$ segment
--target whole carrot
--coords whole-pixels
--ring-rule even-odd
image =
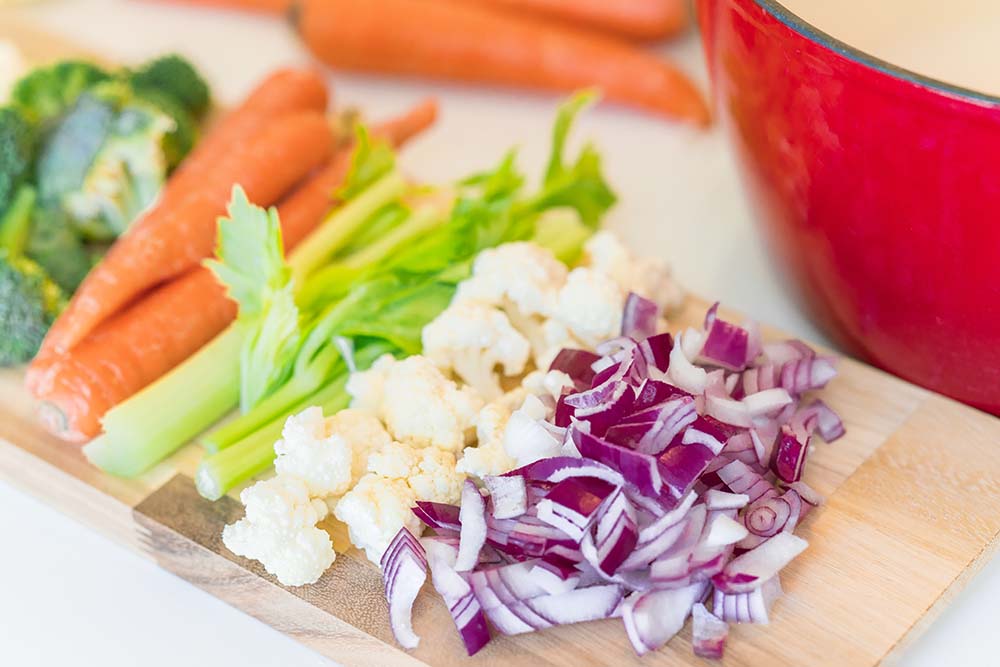
[[[49,331],[39,356],[44,358],[55,352],[67,352],[99,324],[147,290],[196,266],[198,262],[212,253],[217,218],[224,214],[233,184],[241,184],[251,200],[263,206],[271,205],[313,169],[326,161],[332,148],[332,137],[325,117],[317,111],[301,111],[277,118],[260,129],[259,133],[243,142],[224,147],[213,169],[206,169],[197,183],[189,176],[186,191],[170,187],[159,203],[132,226],[113,246],[82,283],[65,310]]]
[[[44,425],[57,436],[69,441],[82,442],[96,436],[101,431],[100,420],[107,411],[160,377],[210,341],[236,317],[236,307],[209,270],[200,266],[157,288],[128,308],[102,323],[69,352],[32,365],[35,381],[34,396],[40,400],[39,415]],[[346,147],[337,152],[327,165],[316,172],[284,199],[278,207],[286,249],[291,249],[309,233],[337,202],[331,196],[343,182],[350,167],[351,149]],[[436,103],[428,100],[401,116],[373,127],[372,132],[399,146],[429,126],[436,117]]]
[[[613,34],[625,39],[647,41],[664,39],[680,32],[688,23],[688,12],[685,0],[464,0],[470,3],[488,5],[513,11],[532,13],[550,19]]]
[[[254,12],[277,14],[287,11],[293,0],[169,0],[171,3],[198,6],[203,6],[242,10]]]
[[[538,21],[459,0],[301,0],[293,17],[304,42],[319,58],[335,68],[561,91],[570,91],[589,86],[599,86],[607,98],[664,115],[705,125],[710,121],[707,105],[692,82],[669,63],[614,39],[599,34]]]

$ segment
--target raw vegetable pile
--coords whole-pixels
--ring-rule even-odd
[[[168,174],[192,148],[198,133],[198,123],[209,106],[209,88],[186,60],[171,55],[153,60],[138,68],[109,71],[84,61],[64,61],[30,71],[12,85],[9,103],[0,109],[0,365],[20,364],[34,357],[49,327],[98,258],[158,196]]]
[[[656,332],[657,305],[633,294],[626,305],[621,337],[602,343],[595,352],[566,349],[553,360],[551,370],[567,373],[574,385],[545,407],[544,416],[516,431],[521,447],[540,452],[558,448],[558,455],[540,458],[504,474],[483,476],[483,487],[466,480],[459,505],[418,502],[413,511],[436,535],[418,540],[403,526],[381,559],[392,626],[399,643],[410,649],[419,641],[410,624],[410,607],[430,568],[433,584],[448,606],[470,656],[490,641],[489,625],[502,634],[513,635],[571,623],[619,617],[638,655],[658,649],[677,633],[692,614],[694,653],[708,658],[721,658],[729,623],[767,623],[771,606],[780,594],[779,572],[808,545],[792,531],[821,498],[800,479],[813,434],[829,442],[844,434],[840,420],[824,403],[806,397],[834,377],[832,361],[797,341],[762,344],[755,326],[739,327],[720,318],[712,307],[701,330],[689,329],[675,336]]]

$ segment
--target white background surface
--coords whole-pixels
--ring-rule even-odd
[[[325,659],[8,486],[0,483],[0,665],[24,667],[73,664],[112,667],[199,665],[329,665]],[[606,157],[607,171],[622,200],[609,220],[635,247],[667,257],[684,285],[811,340],[820,336],[799,314],[759,244],[720,131],[703,134],[629,112],[603,108],[589,113],[579,125],[576,136],[594,139]],[[194,59],[211,80],[219,101],[236,103],[255,81],[277,65],[308,59],[288,27],[276,19],[119,0],[78,0],[46,3],[15,9],[0,9],[0,20],[28,20],[122,61],[135,61],[173,48]],[[522,145],[523,164],[537,172],[546,151],[553,98],[519,93],[492,93],[428,84],[340,76],[334,78],[338,103],[361,106],[374,118],[383,118],[429,92],[441,98],[444,113],[437,127],[405,152],[404,165],[425,180],[444,180],[493,163],[509,145]],[[994,646],[1000,621],[1000,562],[994,559],[902,661],[907,666],[1000,664]],[[663,50],[704,81],[699,46],[693,38]]]

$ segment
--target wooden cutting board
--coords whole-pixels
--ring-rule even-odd
[[[892,662],[994,553],[1000,536],[1000,421],[852,360],[842,359],[839,376],[822,396],[844,418],[848,435],[831,445],[817,443],[806,466],[805,480],[826,497],[826,503],[808,517],[797,531],[811,546],[781,574],[786,595],[776,604],[770,626],[733,626],[722,665],[754,667],[804,666],[866,666]],[[191,480],[201,452],[192,444],[136,481],[112,478],[89,466],[77,446],[64,444],[45,433],[34,420],[32,402],[22,389],[22,371],[0,370],[0,479],[26,490],[216,596],[342,664],[374,667],[488,665],[583,667],[714,664],[692,656],[689,626],[663,649],[640,660],[633,653],[618,619],[557,628],[525,636],[496,639],[472,659],[466,657],[446,608],[429,588],[418,598],[413,617],[422,644],[413,653],[397,649],[390,632],[379,571],[353,548],[342,554],[317,584],[299,588],[282,587],[256,563],[233,555],[221,544],[221,527],[241,516],[241,506],[231,496],[213,504],[199,497]],[[24,42],[31,56],[43,60],[78,51],[50,37],[4,25],[0,37]],[[700,324],[707,304],[692,297],[674,326]],[[342,527],[330,525],[337,548],[345,548]]]

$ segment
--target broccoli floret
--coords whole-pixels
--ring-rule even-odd
[[[66,194],[80,188],[90,167],[109,134],[116,110],[112,104],[87,92],[80,97],[43,143],[36,167],[36,181],[41,203],[47,206],[59,205]]]
[[[62,209],[54,206],[36,206],[33,213],[25,254],[44,269],[55,283],[68,294],[73,293],[82,281],[92,266],[91,256]]]
[[[33,127],[20,112],[12,108],[0,108],[0,215],[8,209],[16,192],[28,174],[31,166],[35,143],[35,132]]]
[[[210,95],[208,85],[191,63],[179,55],[170,54],[153,60],[131,73],[128,80],[137,91],[157,90],[172,97],[195,118],[200,117],[210,106]]]
[[[30,122],[44,125],[58,118],[71,107],[82,93],[98,83],[110,79],[112,75],[91,63],[82,61],[68,60],[34,70],[17,82],[11,92],[11,102]]]
[[[0,367],[28,361],[35,353],[49,327],[64,305],[63,292],[48,277],[40,266],[21,256],[25,240],[25,236],[34,206],[34,191],[28,186],[22,186],[7,213],[0,217]]]
[[[62,199],[63,208],[86,238],[93,240],[111,240],[124,232],[132,221],[154,202],[166,179],[167,163],[164,147],[165,135],[174,128],[174,121],[152,105],[146,104],[127,105],[116,117],[107,138],[90,165],[79,188],[65,194]]]
[[[10,257],[4,250],[0,250],[0,366],[8,366],[27,362],[35,355],[49,327],[65,305],[65,299],[59,287],[47,277],[44,271],[39,265],[24,257]]]
[[[151,105],[170,118],[173,122],[173,127],[165,136],[163,142],[163,150],[166,158],[168,170],[177,166],[186,155],[190,152],[198,138],[199,132],[197,121],[183,106],[172,97],[164,92],[153,89],[136,90],[137,98]]]

